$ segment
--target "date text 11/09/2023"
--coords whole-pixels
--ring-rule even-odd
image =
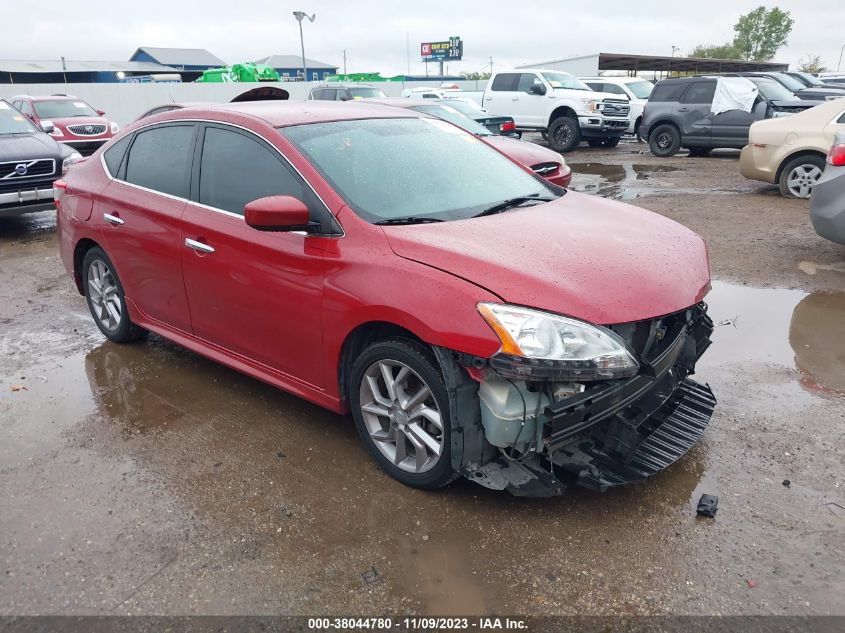
[[[344,618],[308,618],[308,630],[363,630],[382,631],[386,630],[405,631],[485,630],[528,630],[528,624],[524,619],[504,617],[478,617],[474,618],[458,617],[403,617],[399,618],[383,617],[348,617]]]

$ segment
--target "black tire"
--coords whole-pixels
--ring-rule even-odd
[[[548,134],[548,141],[552,149],[559,152],[564,153],[571,151],[577,148],[581,140],[581,131],[577,119],[572,117],[559,117],[553,121],[549,127]]]
[[[126,343],[134,341],[145,336],[146,331],[133,323],[130,318],[127,310],[124,290],[114,266],[104,251],[99,247],[93,247],[87,251],[83,260],[81,272],[82,280],[86,301],[95,323],[102,333],[111,341],[118,343]],[[89,282],[93,266],[98,271],[103,270],[101,266],[105,267],[109,281],[107,291],[110,297],[109,301],[113,307],[117,303],[120,315],[119,319],[113,317],[105,306],[106,301],[101,297],[92,297],[94,290]],[[103,319],[114,319],[115,323],[113,327],[109,327],[108,322]]]
[[[689,157],[705,157],[709,156],[712,152],[712,148],[689,148]]]
[[[664,157],[668,157],[672,156],[678,152],[682,144],[681,133],[675,125],[669,124],[661,124],[650,131],[649,138],[649,146],[651,151],[655,156]]]
[[[617,136],[612,137],[607,137],[602,140],[601,145],[602,147],[611,148],[618,146],[621,137]]]
[[[549,138],[548,133],[545,131],[541,131],[540,133],[543,140],[547,142],[548,142]]]
[[[350,372],[349,391],[348,396],[357,431],[366,449],[382,470],[405,485],[422,489],[436,489],[444,486],[458,477],[451,464],[451,414],[448,395],[440,369],[435,358],[423,345],[409,339],[389,339],[371,344],[354,361]],[[381,416],[372,415],[366,420],[362,405],[362,388],[368,371],[372,371],[376,364],[383,361],[392,362],[407,366],[416,375],[410,375],[407,380],[414,380],[418,388],[421,379],[430,390],[430,398],[424,402],[433,402],[439,410],[442,427],[439,438],[434,424],[420,418],[418,424],[425,424],[430,437],[441,444],[439,455],[424,472],[411,472],[394,463],[382,450],[388,451],[401,440],[405,448],[414,448],[413,443],[396,429],[397,424],[391,415],[389,422]],[[380,424],[386,434],[396,432],[397,442],[383,441],[378,445],[371,435],[373,427],[368,425]],[[390,396],[383,379],[378,384],[378,392]]]
[[[807,154],[802,156],[797,157],[787,162],[781,170],[778,182],[781,195],[788,198],[809,198],[814,184],[824,171],[826,164],[826,160],[818,155]],[[800,179],[804,187],[800,188],[790,185],[790,176],[792,175]],[[793,175],[793,171],[803,168],[805,175],[797,174]],[[819,172],[815,179],[809,177],[810,173],[816,173],[814,168],[818,168]],[[805,187],[809,190],[806,195],[800,195],[800,190]]]
[[[599,148],[603,146],[603,141],[604,140],[600,139],[591,138],[587,140],[588,146],[592,148]]]
[[[640,129],[642,121],[642,117],[639,117],[635,123],[635,128],[634,132],[638,142],[643,143],[645,138],[642,137]]]

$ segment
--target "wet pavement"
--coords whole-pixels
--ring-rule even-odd
[[[360,445],[351,422],[200,357],[158,337],[124,347],[104,342],[56,257],[54,225],[50,214],[0,221],[0,500],[0,614],[69,613],[189,613],[662,614],[845,614],[845,468],[845,268],[845,250],[818,239],[806,223],[806,202],[783,200],[764,187],[735,179],[736,158],[678,159],[665,165],[632,145],[616,152],[581,150],[566,157],[575,172],[574,187],[630,199],[693,225],[708,239],[715,279],[708,301],[716,326],[713,345],[700,362],[697,379],[709,383],[720,402],[711,425],[694,449],[670,469],[642,483],[599,494],[573,489],[559,499],[526,500],[487,490],[462,480],[437,493],[408,489],[378,471]],[[696,517],[695,507],[702,492],[720,496],[719,509],[714,519]],[[707,188],[706,179],[742,188],[730,198]],[[734,230],[726,233],[720,221],[728,203]]]

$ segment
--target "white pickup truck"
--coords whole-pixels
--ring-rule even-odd
[[[491,115],[512,117],[519,131],[540,131],[555,151],[566,152],[576,149],[583,138],[592,146],[614,147],[629,126],[630,104],[625,96],[593,91],[571,74],[559,71],[538,69],[498,71],[489,80],[482,99],[482,105]]]

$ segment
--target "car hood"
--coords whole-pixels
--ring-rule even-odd
[[[676,312],[699,302],[709,288],[709,266],[704,241],[692,231],[662,216],[630,205],[570,191],[555,202],[512,210],[492,216],[459,221],[405,226],[382,227],[395,254],[465,279],[499,296],[504,301],[545,310],[604,325],[642,320]]]
[[[529,167],[535,164],[553,162],[559,164],[563,162],[561,156],[556,152],[533,143],[528,142],[505,136],[492,135],[490,136],[484,136],[483,140],[492,145],[508,156],[519,163]]]
[[[61,156],[59,146],[52,138],[45,134],[37,133],[24,135],[0,134],[0,162],[40,158],[57,158]]]
[[[46,117],[41,120],[49,120],[55,125],[63,127],[63,128],[69,125],[106,125],[106,131],[109,131],[109,122],[107,118],[96,116],[87,116],[83,117],[54,117],[56,118]]]

